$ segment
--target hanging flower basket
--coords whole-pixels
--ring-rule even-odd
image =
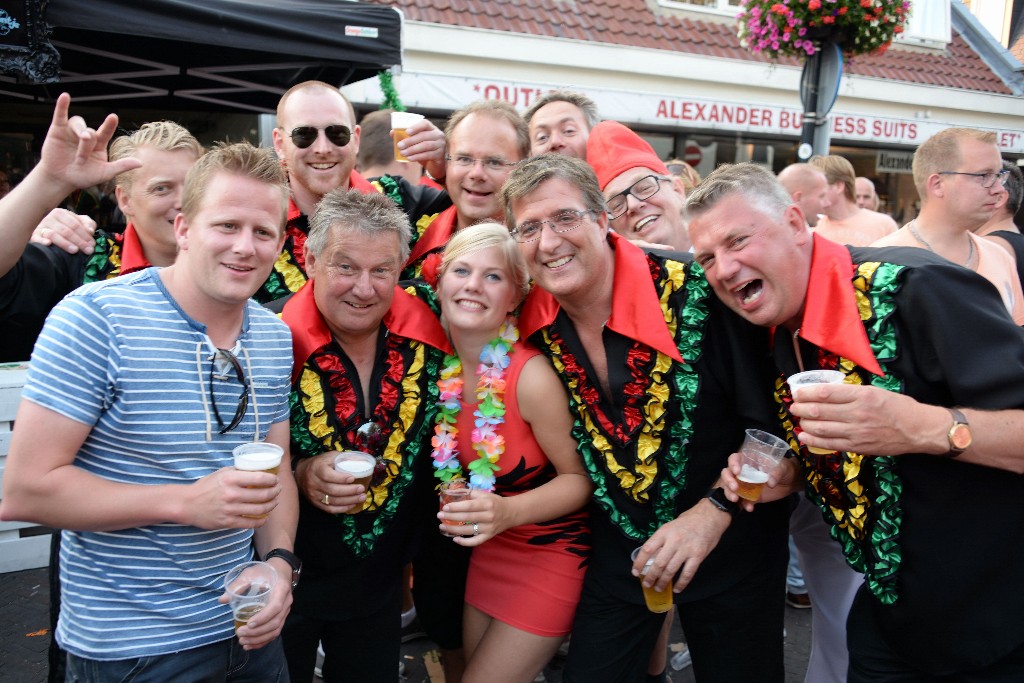
[[[910,12],[910,2],[906,0],[741,0],[742,12],[736,17],[739,21],[738,36],[742,45],[753,52],[763,54],[772,59],[787,56],[801,58],[814,54],[826,43],[836,43],[847,56],[866,54],[881,54],[888,48],[895,36],[903,32]]]

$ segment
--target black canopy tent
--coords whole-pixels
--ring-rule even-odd
[[[280,94],[295,83],[316,78],[338,86],[364,79],[401,62],[401,14],[394,8],[336,0],[52,0],[1,3],[15,20],[20,19],[31,47],[28,59],[24,49],[0,44],[0,102],[52,102],[61,91],[69,91],[76,103],[116,100],[123,105],[168,109],[195,108],[273,113]],[[60,63],[53,64],[54,47]]]

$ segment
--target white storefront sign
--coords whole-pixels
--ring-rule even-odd
[[[567,86],[594,99],[602,116],[628,124],[671,125],[693,129],[800,136],[803,110],[798,105],[793,107],[692,97],[675,97],[655,93],[631,92],[576,86]],[[399,90],[403,104],[411,109],[455,110],[477,99],[504,99],[523,112],[545,93],[553,89],[550,85],[438,74],[406,72],[400,76]],[[879,144],[916,146],[940,130],[958,124],[932,120],[895,118],[848,112],[833,110],[829,118],[832,140],[873,142]],[[343,89],[353,101],[377,104],[383,98],[374,80],[354,84]],[[997,134],[997,143],[1003,152],[1024,153],[1024,129],[990,129]]]

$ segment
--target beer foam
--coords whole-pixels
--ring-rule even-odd
[[[347,473],[351,474],[356,477],[365,476],[373,472],[374,464],[366,460],[359,458],[351,458],[349,459],[341,460],[335,463],[335,467],[336,471]]]
[[[263,442],[249,443],[236,447],[233,451],[235,469],[250,471],[258,471],[267,470],[279,466],[283,455],[283,449],[275,444]]]
[[[761,471],[752,466],[747,464],[743,464],[738,478],[746,483],[761,484],[767,482],[770,474]]]

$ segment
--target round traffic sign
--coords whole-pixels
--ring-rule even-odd
[[[685,147],[684,154],[684,161],[695,167],[699,165],[702,159],[702,153],[700,147],[696,145],[689,145]]]

